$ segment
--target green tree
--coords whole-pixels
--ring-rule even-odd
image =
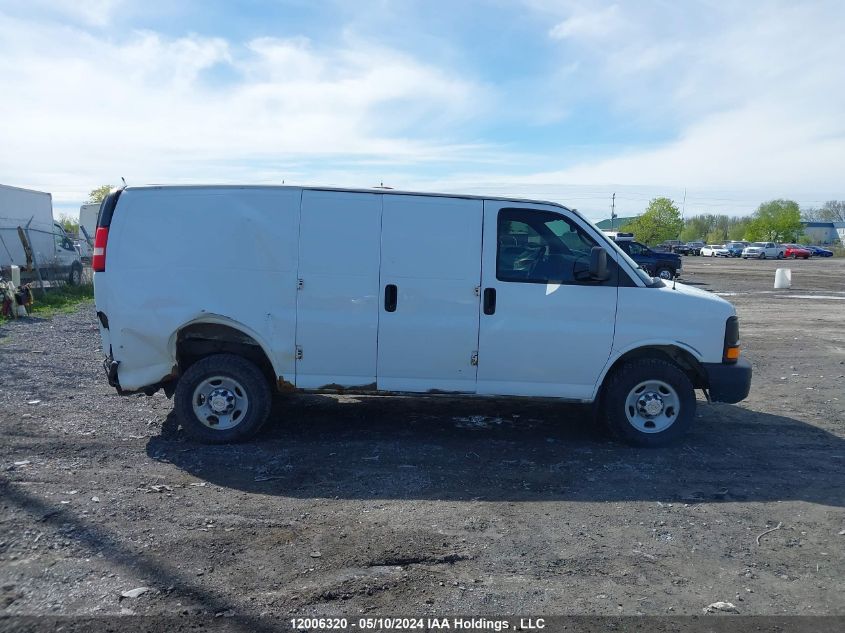
[[[77,219],[66,215],[61,215],[59,221],[59,223],[68,235],[76,237],[79,232],[79,223]]]
[[[679,236],[679,239],[686,242],[696,241],[700,239],[701,233],[698,228],[698,227],[688,222],[686,222]]]
[[[728,238],[732,241],[742,241],[747,239],[746,236],[750,223],[750,218],[732,218],[728,231]]]
[[[703,216],[692,216],[685,221],[684,227],[681,232],[679,239],[680,239],[686,242],[702,240],[709,228]]]
[[[633,232],[636,238],[646,244],[656,244],[669,239],[677,239],[685,225],[676,205],[668,198],[662,197],[651,200],[645,212],[626,225],[622,230]]]
[[[801,214],[797,202],[780,199],[762,203],[753,215],[748,228],[748,232],[752,240],[792,241],[804,232],[801,222]]]
[[[87,203],[98,203],[102,201],[110,192],[113,187],[114,186],[106,184],[108,185],[103,185],[92,190],[89,194]]]
[[[714,229],[707,234],[706,239],[706,244],[724,244],[726,240],[725,235],[723,231],[718,229]]]

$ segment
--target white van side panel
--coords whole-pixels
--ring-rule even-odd
[[[163,193],[155,189],[128,189],[122,194],[112,220],[106,257],[106,272],[97,274],[97,308],[108,315],[111,326],[109,340],[114,359],[120,362],[118,377],[123,389],[131,390],[153,384],[172,373],[175,362],[175,333],[190,322],[228,323],[252,336],[262,345],[279,378],[293,383],[295,372],[295,348],[297,245],[301,189],[231,188],[175,188]]]
[[[476,368],[473,364],[473,355],[477,349],[479,298],[475,290],[480,284],[482,200],[424,196],[384,195],[381,248],[380,312],[378,342],[378,390],[424,392],[433,390],[474,393],[476,388]],[[397,305],[395,312],[387,312],[384,307],[385,287],[390,284],[397,285]]]
[[[297,294],[297,344],[302,352],[302,359],[297,361],[296,387],[306,389],[368,386],[375,388],[376,376],[381,217],[382,203],[381,195],[330,191],[305,190],[303,194],[299,243],[299,277],[302,281],[302,287]]]

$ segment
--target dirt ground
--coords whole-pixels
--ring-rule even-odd
[[[593,430],[586,408],[523,401],[416,398],[296,396],[277,402],[273,422],[256,442],[235,446],[203,446],[183,439],[164,395],[119,397],[106,384],[92,306],[49,320],[0,323],[0,614],[91,615],[131,613],[190,617],[197,614],[249,616],[258,620],[296,615],[597,614],[697,614],[716,601],[731,602],[740,614],[845,615],[845,260],[751,261],[686,257],[683,280],[723,295],[738,307],[744,352],[755,367],[749,400],[735,406],[699,404],[695,429],[681,445],[653,451],[612,443]],[[791,291],[772,291],[774,268],[786,265],[794,271]],[[120,592],[147,587],[138,597],[122,597]]]

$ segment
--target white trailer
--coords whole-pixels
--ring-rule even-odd
[[[92,247],[95,235],[97,223],[97,219],[100,206],[100,203],[87,203],[80,206],[79,221],[80,227],[84,228],[88,238],[90,238]],[[80,234],[80,238],[85,239],[85,235]]]
[[[10,266],[15,265],[21,267],[22,281],[37,279],[37,267],[44,281],[63,280],[75,285],[81,281],[82,267],[79,255],[61,226],[53,218],[51,194],[4,185],[0,185],[0,274],[8,278]],[[20,235],[22,231],[31,253],[27,253]]]

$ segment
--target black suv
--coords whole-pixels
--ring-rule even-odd
[[[681,258],[678,254],[657,252],[638,242],[631,240],[617,240],[617,244],[643,269],[651,275],[666,280],[679,276],[682,266]]]

